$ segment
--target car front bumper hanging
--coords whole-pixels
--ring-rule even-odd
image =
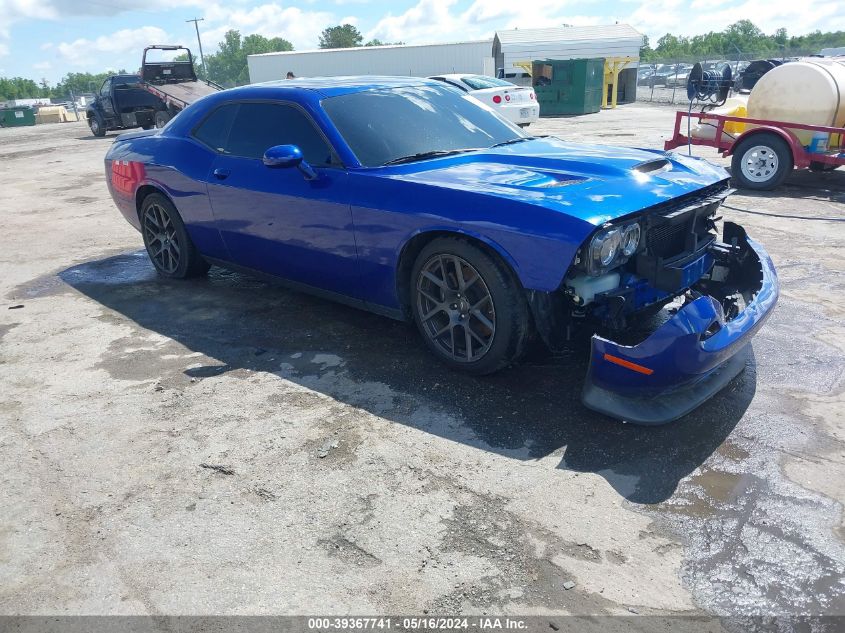
[[[746,236],[742,227],[726,221],[723,241],[728,242],[726,263],[734,277],[740,279],[751,301],[732,319],[727,321],[722,303],[713,296],[703,295],[690,301],[642,342],[633,346],[625,346],[598,336],[593,337],[590,363],[582,395],[583,402],[589,408],[622,420],[643,425],[667,424],[690,412],[727,385],[745,366],[751,339],[771,313],[778,299],[779,287],[777,276],[770,257],[760,245]]]

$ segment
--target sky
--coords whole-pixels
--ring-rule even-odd
[[[113,0],[0,0],[0,76],[21,76],[55,83],[68,72],[99,72],[118,69],[137,70],[143,46],[153,43],[174,43],[196,48],[194,25],[185,20],[199,17],[204,52],[213,52],[227,29],[239,29],[243,35],[257,33],[269,37],[280,36],[292,42],[296,50],[316,49],[323,28],[347,22],[356,26],[367,39],[413,43],[458,41],[491,37],[499,29],[544,27],[567,24],[582,25],[628,23],[650,37],[653,44],[663,34],[689,35],[721,29],[746,16],[769,34],[784,26],[792,36],[818,29],[825,31],[845,30],[845,6],[837,0],[605,0],[397,0]]]

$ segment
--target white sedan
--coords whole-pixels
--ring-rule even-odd
[[[480,75],[446,74],[428,78],[440,81],[464,92],[493,109],[509,120],[523,127],[527,127],[530,123],[535,122],[539,119],[540,109],[533,87],[521,87],[500,79]]]

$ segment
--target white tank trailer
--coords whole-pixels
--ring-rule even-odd
[[[824,59],[808,58],[800,61],[783,64],[771,70],[761,77],[750,93],[747,109],[748,116],[752,118],[845,128],[845,58]],[[810,145],[813,135],[811,131],[792,129],[804,146]]]

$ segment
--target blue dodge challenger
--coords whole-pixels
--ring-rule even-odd
[[[478,374],[492,373],[518,360],[533,338],[555,349],[580,332],[592,333],[591,358],[582,396],[587,407],[630,422],[656,425],[678,419],[721,389],[744,368],[749,343],[778,300],[778,282],[770,257],[739,225],[725,221],[719,236],[719,207],[730,191],[725,170],[696,159],[664,152],[567,143],[556,138],[531,137],[482,104],[438,82],[412,78],[362,77],[307,79],[255,85],[220,92],[199,100],[160,130],[124,134],[115,141],[104,160],[110,191],[123,216],[140,231],[153,265],[164,277],[183,278],[205,274],[212,264],[284,281],[288,285],[394,318],[413,321],[432,352],[452,368]]]

